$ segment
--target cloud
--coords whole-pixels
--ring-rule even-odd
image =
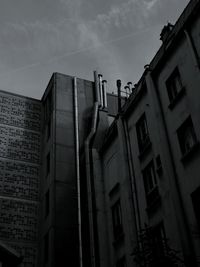
[[[120,28],[130,27],[135,29],[136,28],[141,28],[145,26],[147,21],[150,16],[150,9],[156,4],[157,0],[148,1],[148,2],[141,0],[130,0],[117,5],[113,5],[107,13],[97,15],[97,18],[96,23],[102,26],[104,29],[114,27],[119,29]]]
[[[59,0],[60,6],[60,7],[62,10],[62,11],[66,12],[66,16],[69,16],[71,19],[76,20],[80,18],[82,2],[81,0]]]

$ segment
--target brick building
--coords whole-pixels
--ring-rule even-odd
[[[133,86],[130,82],[123,90],[119,80],[117,83],[118,95],[108,94],[106,81],[95,72],[94,82],[58,73],[54,73],[41,100],[33,99],[0,91],[0,162],[1,166],[0,201],[0,240],[19,252],[23,259],[21,266],[56,266],[64,264],[71,267],[76,266],[122,267],[141,266],[200,266],[200,219],[199,212],[200,190],[199,168],[200,160],[199,146],[200,134],[200,95],[198,86],[200,82],[200,0],[191,0],[175,25],[167,24],[161,32],[162,45],[150,64],[145,66],[145,70],[139,82]],[[124,90],[128,93],[122,96]]]

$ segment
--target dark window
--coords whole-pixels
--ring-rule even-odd
[[[45,263],[48,262],[49,252],[49,234],[47,233],[44,237],[44,259]]]
[[[139,149],[140,153],[144,151],[145,148],[150,142],[148,130],[146,118],[145,114],[143,114],[141,118],[138,121],[136,125],[137,136],[138,140]]]
[[[164,227],[163,223],[161,223],[157,225],[156,226],[149,229],[149,236],[150,246],[152,249],[152,257],[154,260],[158,260],[162,257],[164,256],[166,247],[166,239],[165,234]]]
[[[200,231],[200,187],[196,189],[191,195],[193,207],[196,218],[199,228]]]
[[[123,232],[122,219],[121,207],[120,200],[119,200],[113,205],[112,210],[112,216],[113,230],[114,238],[116,239],[121,235],[122,235]]]
[[[156,162],[157,168],[160,168],[162,166],[161,161],[160,155],[159,154],[156,158]]]
[[[48,190],[45,195],[45,217],[47,217],[49,213],[49,200],[50,202],[49,195],[49,190]]]
[[[49,152],[46,158],[46,176],[48,176],[50,171],[50,154]]]
[[[51,133],[51,118],[50,118],[47,124],[47,142],[49,140]]]
[[[177,131],[178,138],[181,151],[183,155],[184,155],[191,151],[193,147],[197,144],[197,140],[193,125],[191,118],[190,116],[179,128]]]
[[[116,266],[117,267],[127,267],[126,260],[125,256],[121,258],[117,261]]]
[[[156,178],[155,170],[153,160],[152,160],[143,171],[143,177],[145,190],[147,203],[148,206],[152,204],[157,199],[159,195]]]
[[[173,102],[176,98],[178,95],[180,91],[181,93],[182,88],[183,88],[181,79],[179,71],[177,67],[175,69],[168,79],[167,78],[166,84],[169,100],[171,102]]]
[[[156,158],[156,164],[157,170],[156,170],[158,175],[161,175],[162,173],[162,164],[161,159],[159,154]]]

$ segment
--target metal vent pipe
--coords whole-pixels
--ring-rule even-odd
[[[100,101],[100,106],[103,107],[103,97],[102,82],[102,76],[103,78],[102,74],[98,74],[99,80],[99,87]]]
[[[117,85],[118,93],[118,113],[122,112],[121,111],[121,80],[117,80],[116,85]]]
[[[80,267],[84,266],[83,265],[82,248],[82,234],[81,227],[82,229],[81,220],[81,205],[80,186],[80,166],[79,153],[80,155],[79,146],[79,129],[78,110],[78,96],[77,79],[78,78],[74,77],[73,82],[74,92],[73,96],[74,104],[74,115],[75,133],[75,141],[76,159],[76,174],[77,190],[78,208],[78,224],[79,242],[79,263]]]
[[[95,102],[98,102],[100,106],[100,95],[99,88],[98,75],[97,71],[94,71],[94,76],[95,90]]]
[[[103,96],[103,105],[106,109],[107,107],[107,81],[105,80],[102,81]]]

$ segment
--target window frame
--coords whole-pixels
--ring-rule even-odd
[[[150,143],[150,139],[148,127],[147,122],[146,115],[144,112],[138,120],[136,124],[136,129],[138,145],[139,150],[140,154],[143,154],[146,149]]]
[[[111,208],[112,220],[113,231],[113,235],[115,240],[119,238],[119,237],[123,235],[123,227],[122,214],[121,203],[120,199],[118,199]]]
[[[157,178],[154,163],[153,158],[146,166],[143,170],[142,173],[145,192],[147,207],[148,207],[152,206],[159,198],[160,197],[158,187]]]
[[[176,104],[182,97],[185,93],[185,88],[183,85],[182,79],[180,73],[178,66],[176,66],[170,75],[167,79],[165,83],[167,90],[168,97],[169,101],[169,106],[167,106],[171,109],[173,109]]]
[[[193,122],[191,116],[188,116],[180,126],[177,130],[177,137],[181,154],[182,156],[182,160],[183,160],[188,157],[191,153],[196,148],[198,144],[198,140],[196,134]],[[192,146],[191,144],[192,142]]]
[[[196,190],[191,193],[191,198],[194,214],[198,227],[200,233],[200,216],[199,209],[200,193],[200,186],[196,188]]]

